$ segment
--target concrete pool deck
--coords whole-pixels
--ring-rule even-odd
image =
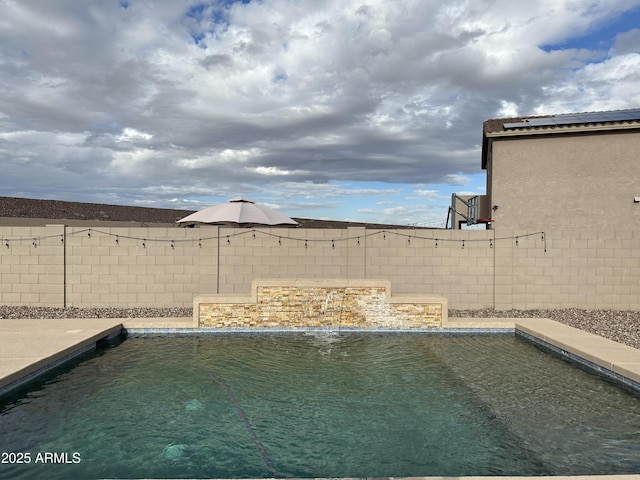
[[[102,339],[121,332],[123,322],[109,319],[62,319],[58,320],[46,319],[1,319],[0,324],[0,394],[28,381],[34,377],[63,362],[95,347],[96,342]]]

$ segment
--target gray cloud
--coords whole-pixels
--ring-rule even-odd
[[[620,34],[609,52],[541,47],[577,36],[636,7],[640,1],[517,3],[506,1],[369,1],[366,5],[356,0],[233,2],[202,2],[201,9],[188,2],[130,1],[124,9],[122,2],[29,1],[0,0],[4,20],[0,22],[0,156],[3,167],[0,189],[8,195],[163,205],[192,205],[205,195],[263,194],[277,203],[283,198],[297,207],[306,192],[340,196],[334,182],[437,184],[479,172],[482,120],[498,116],[638,106],[638,29]]]
[[[619,55],[632,54],[640,54],[640,28],[636,28],[629,31],[621,33],[617,36],[614,46],[614,50],[615,54]]]
[[[201,65],[208,70],[215,67],[229,67],[233,65],[233,59],[231,55],[225,54],[214,54],[206,57],[199,61]]]

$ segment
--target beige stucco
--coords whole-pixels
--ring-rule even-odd
[[[501,132],[488,135],[487,190],[491,205],[499,206],[492,214],[495,229],[513,229],[526,228],[544,230],[574,228],[612,228],[621,229],[634,228],[640,225],[640,203],[633,202],[635,197],[640,197],[640,130],[591,130],[573,133],[562,133],[549,129],[545,132],[536,131],[536,135],[525,131],[518,134]]]

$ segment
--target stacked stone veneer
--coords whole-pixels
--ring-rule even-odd
[[[252,297],[213,295],[197,296],[194,301],[194,313],[196,324],[200,327],[227,328],[260,327],[350,327],[373,328],[377,327],[414,328],[440,327],[447,316],[447,303],[445,297],[433,296],[411,296],[391,297],[389,281],[339,281],[333,280],[308,282],[275,280],[277,281],[255,281],[252,285]]]

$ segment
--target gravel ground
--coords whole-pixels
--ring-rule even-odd
[[[453,318],[457,317],[490,318],[549,318],[570,326],[640,349],[640,311],[587,310],[575,309],[545,310],[502,310],[483,309],[479,310],[449,310],[449,316]],[[0,318],[5,319],[38,318],[138,318],[161,317],[192,317],[192,308],[72,308],[16,307],[0,306]]]
[[[541,310],[508,310],[500,311],[489,309],[481,310],[449,310],[449,317],[464,317],[485,318],[489,317],[508,318],[548,318],[573,327],[640,349],[640,311],[589,310],[575,309]]]
[[[188,317],[192,317],[192,308],[109,308],[67,308],[12,306],[0,306],[0,319],[48,318],[54,319],[59,318],[145,318]]]

